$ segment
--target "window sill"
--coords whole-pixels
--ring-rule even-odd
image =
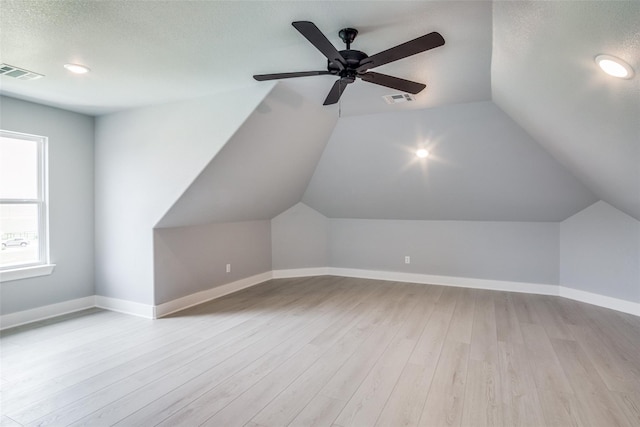
[[[20,267],[13,269],[8,270],[0,271],[0,282],[4,282],[48,275],[52,274],[55,264],[46,264],[42,265],[33,266],[25,267]]]

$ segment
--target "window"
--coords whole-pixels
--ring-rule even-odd
[[[0,130],[0,238],[2,246],[0,252],[0,271],[3,281],[51,273],[51,268],[48,272],[39,270],[38,267],[49,266],[47,234],[48,213],[47,208],[46,137],[29,135]],[[35,274],[12,275],[7,273],[20,270],[35,272]]]

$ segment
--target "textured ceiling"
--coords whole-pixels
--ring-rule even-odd
[[[640,220],[640,1],[578,2],[495,2],[494,7],[494,39],[492,73],[493,100],[532,136],[540,144],[592,190],[598,197],[630,215]],[[635,70],[635,78],[628,80],[614,78],[601,72],[594,63],[594,57],[602,52],[625,59]]]
[[[295,20],[312,20],[340,50],[345,46],[337,35],[340,29],[349,26],[361,31],[352,47],[370,55],[433,31],[442,32],[447,45],[375,70],[426,83],[428,87],[412,105],[389,106],[380,97],[396,91],[360,81],[349,87],[341,105],[343,115],[397,110],[490,99],[491,23],[491,2],[376,2],[344,1],[340,2],[138,1],[2,1],[0,44],[3,62],[43,74],[45,78],[33,81],[21,81],[1,76],[3,94],[90,114],[95,114],[195,97],[260,84],[252,79],[252,74],[325,69],[327,60],[290,25]],[[333,82],[333,78],[322,76],[287,81],[287,85],[321,105]],[[91,67],[92,73],[80,76],[71,75],[62,66],[66,62],[81,63]]]
[[[418,218],[497,218],[498,209],[504,209],[504,218],[558,219],[574,212],[590,200],[601,199],[640,220],[640,1],[411,1],[244,2],[236,1],[1,1],[0,61],[47,75],[41,80],[23,81],[0,76],[0,93],[90,114],[102,114],[118,110],[232,91],[241,88],[256,90],[269,82],[254,82],[252,74],[323,69],[326,60],[289,24],[296,20],[312,20],[339,48],[338,30],[349,25],[361,31],[352,47],[372,54],[435,30],[447,40],[445,46],[378,68],[382,72],[427,83],[427,88],[414,103],[388,106],[380,96],[394,92],[362,81],[349,86],[339,105],[319,108],[335,116],[343,115],[325,154],[338,163],[349,157],[355,169],[376,181],[376,153],[372,163],[358,164],[352,143],[365,144],[364,135],[375,141],[378,135],[402,135],[404,144],[419,129],[428,134],[436,129],[450,129],[439,136],[439,147],[450,168],[457,164],[469,164],[471,169],[461,175],[476,181],[464,184],[459,174],[441,171],[448,180],[436,199],[444,204],[437,206],[416,195],[417,190],[434,193],[433,187],[425,188],[414,170],[405,173],[418,181],[393,188],[389,182],[380,184],[377,197],[353,171],[342,172],[345,186],[362,186],[362,207],[345,196],[343,208],[336,205],[328,189],[317,186],[326,161],[324,157],[303,199],[330,215],[403,218],[408,215],[393,211],[393,202],[413,210]],[[460,145],[475,135],[451,136],[470,129],[464,114],[442,114],[443,110],[467,112],[465,105],[481,105],[489,125],[493,122],[503,133],[486,128],[476,138],[496,150],[491,156],[469,157],[479,147]],[[328,76],[285,80],[279,85],[306,98],[311,104],[320,105],[334,80]],[[635,68],[636,78],[622,81],[605,75],[594,65],[593,56],[604,53],[622,57]],[[387,175],[405,162],[406,153],[373,144],[388,156]],[[85,76],[72,76],[61,67],[66,62],[86,63],[93,71]],[[399,117],[402,110],[421,110],[413,121]],[[480,158],[491,166],[482,176],[474,164]],[[424,118],[439,116],[442,122],[425,129]],[[445,167],[430,158],[429,175]],[[529,168],[530,155],[535,159],[543,175]],[[391,127],[374,134],[368,129],[378,129],[378,121]],[[364,213],[364,206],[379,206],[377,213]],[[468,188],[484,183],[487,188],[475,193]],[[328,174],[320,180],[330,187],[334,179]],[[348,119],[362,120],[351,130]],[[308,163],[309,170],[298,176],[310,176],[314,166]],[[551,157],[535,149],[537,142]],[[239,154],[232,163],[242,165]],[[533,198],[527,202],[525,193],[530,191]]]

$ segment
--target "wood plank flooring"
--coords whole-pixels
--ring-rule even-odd
[[[4,331],[1,336],[0,426],[234,426],[259,427],[294,426],[592,426],[640,426],[640,318],[609,310],[555,297],[324,276],[315,278],[274,280],[156,321],[95,309]]]

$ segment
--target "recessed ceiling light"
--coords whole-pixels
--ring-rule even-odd
[[[416,151],[416,155],[420,158],[425,158],[429,156],[429,152],[425,149],[420,149]]]
[[[65,68],[71,72],[77,74],[84,74],[89,72],[90,70],[89,68],[83,65],[77,64],[72,64],[68,63],[70,64],[65,64],[64,67]]]
[[[595,57],[595,61],[600,67],[604,72],[612,76],[620,78],[629,79],[633,77],[634,71],[631,66],[621,59],[613,56],[607,55],[599,55]]]

